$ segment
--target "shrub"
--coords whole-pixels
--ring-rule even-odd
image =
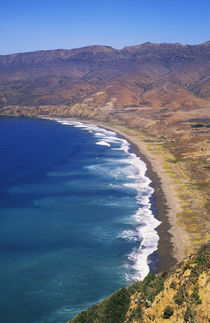
[[[200,268],[200,269],[204,270],[209,268],[209,255],[210,245],[208,242],[208,244],[201,247],[198,252],[198,256],[196,257],[195,261]]]
[[[182,286],[174,297],[174,300],[176,304],[181,305],[183,302],[185,298],[186,292],[185,288],[183,287],[185,286]]]
[[[168,274],[168,272],[166,271],[164,272],[162,272],[161,275],[162,278],[166,278]]]
[[[168,306],[166,306],[164,310],[163,318],[166,319],[170,318],[173,314],[174,312],[172,307]]]
[[[187,322],[194,322],[194,314],[191,308],[188,306],[184,316],[184,321]]]
[[[175,287],[176,287],[174,282],[172,281],[170,285],[170,288],[175,289]]]
[[[175,297],[174,300],[177,305],[181,305],[183,303],[184,299],[183,297],[179,296],[177,297]]]
[[[109,322],[108,318],[111,318],[112,321],[117,323],[118,322],[123,322],[124,319],[129,306],[130,300],[130,298],[129,293],[128,293],[126,288],[124,287],[119,290],[110,297],[105,304],[104,313],[103,311],[104,320],[105,322]]]
[[[192,125],[190,126],[193,128],[199,128],[204,127],[204,124],[198,124],[200,123]]]
[[[195,303],[197,304],[201,304],[202,302],[202,301],[199,296],[198,293],[198,286],[195,286],[194,290],[191,296]]]
[[[161,282],[158,284],[157,285],[155,289],[155,295],[159,294],[164,288],[164,284],[165,283]]]

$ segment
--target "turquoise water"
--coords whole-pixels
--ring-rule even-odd
[[[0,117],[0,284],[1,288],[0,301],[0,321],[5,323],[16,322],[26,323],[31,322],[64,322],[86,307],[97,302],[117,289],[132,281],[143,278],[148,272],[148,257],[157,247],[158,236],[155,230],[159,222],[152,215],[152,206],[153,190],[149,179],[146,175],[146,166],[134,153],[128,143],[114,133],[97,127],[76,122]]]

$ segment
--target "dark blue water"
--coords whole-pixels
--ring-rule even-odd
[[[152,193],[144,176],[145,170],[142,171],[143,189],[139,190],[136,179],[139,175],[136,166],[132,164],[132,159],[127,150],[121,148],[127,144],[111,133],[95,128],[85,129],[48,120],[22,119],[0,117],[0,289],[0,321],[5,323],[16,322],[26,323],[39,322],[64,322],[86,307],[96,302],[128,283],[127,279],[143,274],[148,271],[147,257],[154,249],[157,238],[153,226],[148,235],[148,241],[139,253],[140,242],[145,240],[144,234],[147,230],[147,220],[141,221],[139,207],[151,223],[155,221],[151,214],[148,200]]]

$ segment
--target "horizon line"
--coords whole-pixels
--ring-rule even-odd
[[[20,54],[26,54],[39,52],[56,51],[61,51],[63,50],[68,51],[81,49],[85,48],[96,47],[103,47],[112,49],[116,51],[120,51],[127,48],[136,47],[150,44],[151,45],[180,45],[184,47],[187,46],[197,46],[204,45],[210,43],[210,40],[208,40],[201,43],[196,44],[192,44],[177,42],[163,42],[159,43],[151,42],[148,41],[143,43],[137,44],[135,45],[125,46],[119,49],[113,47],[109,45],[98,45],[100,44],[88,45],[79,47],[69,48],[63,48],[45,49],[40,49],[29,51],[17,52],[6,54],[0,54],[0,58],[2,56],[8,56]]]

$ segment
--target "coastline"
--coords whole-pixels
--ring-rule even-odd
[[[151,185],[154,190],[155,203],[155,207],[157,211],[157,219],[161,222],[157,229],[158,234],[159,238],[158,245],[158,249],[153,254],[149,256],[151,260],[156,253],[159,258],[157,265],[158,272],[170,270],[176,263],[177,261],[181,260],[184,256],[181,244],[180,247],[175,239],[175,233],[177,236],[178,230],[177,226],[171,223],[172,218],[174,215],[171,211],[170,204],[171,200],[170,193],[166,194],[167,187],[168,185],[164,178],[162,178],[159,172],[158,162],[149,152],[143,145],[144,143],[140,141],[136,142],[133,138],[127,135],[112,128],[117,133],[122,137],[123,136],[134,148],[136,155],[140,157],[140,159],[144,161],[147,167],[147,173],[152,182]]]
[[[158,272],[171,270],[176,263],[184,258],[184,248],[186,243],[185,238],[187,238],[182,230],[178,225],[176,219],[176,214],[179,210],[180,206],[171,182],[168,176],[164,171],[161,164],[161,160],[150,152],[146,146],[146,143],[137,136],[128,134],[125,130],[119,129],[118,125],[101,122],[96,120],[73,118],[66,117],[68,118],[58,118],[67,120],[78,121],[83,123],[87,123],[99,126],[105,129],[114,131],[121,137],[127,140],[131,144],[135,151],[136,155],[140,157],[146,164],[147,168],[147,173],[152,182],[151,185],[154,189],[155,207],[157,210],[157,217],[161,222],[157,229],[158,237],[159,235],[158,249],[148,257],[149,260],[154,258],[158,255],[159,260],[156,266],[158,271]]]
[[[172,182],[169,176],[164,169],[162,164],[163,162],[162,158],[151,152],[147,145],[147,140],[143,137],[141,132],[131,128],[103,121],[91,119],[59,116],[58,117],[36,116],[25,116],[31,118],[53,120],[60,119],[85,123],[94,125],[113,131],[121,137],[127,140],[131,145],[133,147],[136,154],[147,165],[147,173],[152,182],[151,185],[154,190],[155,206],[155,210],[157,214],[157,219],[161,222],[156,230],[158,234],[159,238],[157,250],[147,258],[153,263],[156,262],[158,255],[159,261],[155,265],[158,271],[158,272],[171,270],[177,262],[181,261],[185,256],[186,247],[189,245],[189,239],[188,235],[177,222],[176,214],[180,212],[181,208],[181,203],[178,198]]]

